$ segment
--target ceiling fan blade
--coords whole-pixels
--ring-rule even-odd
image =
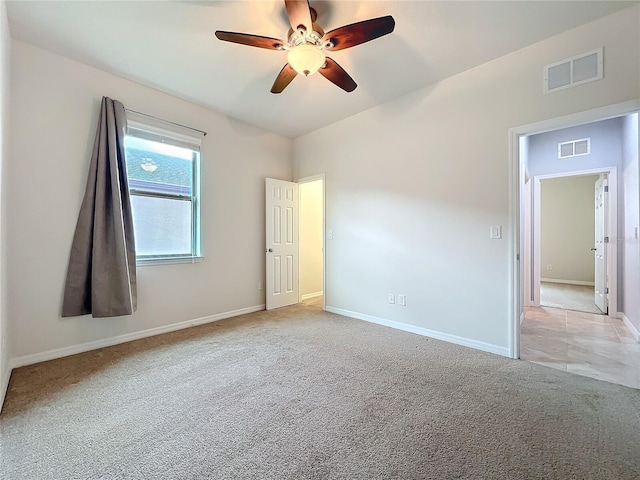
[[[318,72],[333,83],[347,92],[352,92],[358,86],[355,82],[343,68],[330,58],[326,56],[326,61],[325,66],[319,69]]]
[[[285,4],[291,27],[293,30],[297,30],[302,25],[306,31],[312,31],[312,21],[310,8],[308,0],[285,0]]]
[[[338,28],[326,33],[323,40],[332,42],[332,47],[325,49],[332,51],[344,49],[358,45],[380,37],[390,33],[394,30],[395,22],[392,16],[386,16],[359,22]]]
[[[273,38],[249,34],[223,31],[216,31],[215,34],[218,39],[229,42],[262,48],[276,50],[281,50],[283,46],[283,42],[281,40]]]
[[[278,94],[282,92],[291,82],[296,76],[297,72],[287,63],[282,69],[276,79],[271,89],[271,93]]]

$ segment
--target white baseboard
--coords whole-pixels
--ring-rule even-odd
[[[323,295],[323,291],[318,291],[320,292],[317,292],[306,294],[301,295],[301,301],[302,301],[313,298],[318,297]]]
[[[8,389],[10,377],[12,369],[9,365],[5,365],[4,371],[0,372],[0,412],[1,412]]]
[[[618,317],[623,320],[624,323],[630,331],[634,337],[637,342],[640,343],[640,332],[631,322],[626,315],[622,312],[618,312]]]
[[[460,345],[511,358],[510,353],[508,348],[453,335],[441,332],[435,331],[412,325],[388,320],[369,315],[328,306],[326,306],[326,311],[353,318],[397,329],[440,340]]]
[[[16,368],[41,362],[115,345],[174,331],[221,320],[237,316],[260,311],[265,309],[265,304],[255,306],[217,314],[164,326],[121,335],[99,340],[27,355],[13,358],[10,362],[10,368]]]
[[[553,279],[547,278],[540,278],[541,283],[542,282],[552,283],[565,284],[573,285],[590,286],[595,286],[594,282],[583,281],[573,280]]]

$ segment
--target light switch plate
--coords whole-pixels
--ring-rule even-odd
[[[490,226],[490,239],[502,239],[502,226],[500,225],[494,225]]]

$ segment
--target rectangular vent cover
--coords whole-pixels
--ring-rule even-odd
[[[568,158],[590,154],[590,138],[581,139],[560,143],[558,145],[558,159]]]
[[[553,92],[593,81],[599,80],[603,78],[603,47],[589,52],[545,66],[543,78],[543,93],[547,94]]]

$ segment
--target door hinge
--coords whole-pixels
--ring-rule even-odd
[[[605,294],[609,294],[609,289],[607,286],[605,289],[605,293],[604,291]]]
[[[516,260],[519,261],[520,260],[520,256],[519,252],[516,256]]]
[[[606,236],[604,238],[604,243],[609,243],[609,238],[610,237]]]
[[[609,192],[609,186],[604,186],[604,192],[607,193]]]

